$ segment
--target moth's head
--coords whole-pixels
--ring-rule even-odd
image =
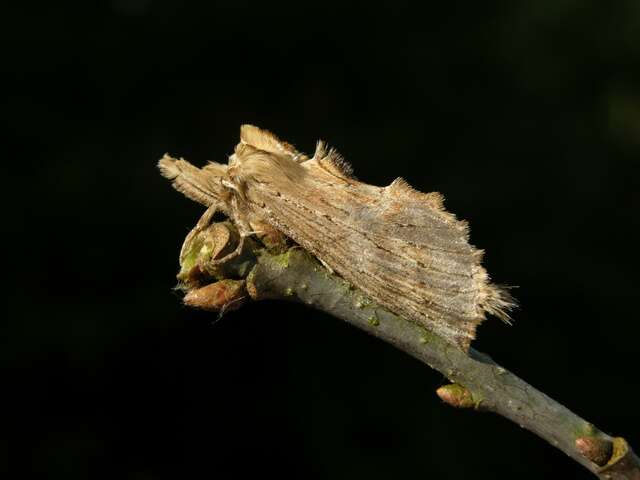
[[[240,140],[229,160],[228,165],[212,162],[202,168],[198,168],[183,159],[176,159],[166,155],[158,163],[162,175],[171,180],[174,187],[191,199],[208,206],[215,203],[228,204],[233,196],[238,194],[243,197],[248,183],[256,181],[266,184],[284,180],[299,181],[304,175],[306,170],[299,164],[309,158],[300,153],[290,144],[279,139],[269,132],[250,125],[242,125],[240,135]]]

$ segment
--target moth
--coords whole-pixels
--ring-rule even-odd
[[[186,161],[165,155],[158,163],[162,175],[171,180],[174,187],[189,198],[208,207],[198,224],[200,228],[208,224],[216,212],[222,212],[235,223],[241,238],[236,250],[217,261],[224,262],[241,252],[244,238],[271,229],[277,230],[313,254],[327,267],[388,309],[422,325],[465,351],[475,336],[476,326],[490,313],[509,323],[508,311],[514,304],[506,290],[491,283],[481,263],[483,252],[469,244],[469,226],[444,209],[442,195],[438,193],[420,193],[400,177],[384,188],[359,182],[353,175],[351,167],[336,150],[319,141],[311,158],[269,132],[251,125],[242,125],[240,131],[240,140],[226,165],[212,162],[200,169]]]

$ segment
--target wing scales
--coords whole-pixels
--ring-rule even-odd
[[[255,187],[255,205],[263,205],[265,219],[313,253],[348,281],[356,285],[377,301],[439,333],[465,348],[474,337],[476,325],[483,320],[489,296],[495,293],[480,262],[482,252],[469,245],[466,225],[444,210],[439,196],[418,193],[400,180],[386,188],[371,187],[351,179],[349,188],[336,182],[331,172],[318,168],[327,174],[322,176],[316,171],[294,184],[280,177],[272,184]],[[355,195],[360,197],[350,211],[348,200]],[[311,160],[304,163],[305,168],[317,168]],[[324,206],[318,211],[318,200]],[[405,227],[394,228],[398,223]]]

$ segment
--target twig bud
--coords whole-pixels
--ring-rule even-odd
[[[180,255],[180,271],[176,277],[189,289],[202,284],[205,278],[213,276],[207,267],[210,262],[232,252],[237,244],[237,234],[224,222],[219,223],[213,223],[206,227],[196,226],[185,239]]]
[[[197,288],[189,291],[183,299],[184,303],[189,306],[209,311],[219,311],[223,309],[230,310],[236,309],[242,305],[247,297],[244,280],[231,280],[227,279],[213,283],[201,288]]]
[[[442,401],[456,408],[471,408],[476,407],[477,403],[474,399],[471,392],[464,386],[455,383],[440,387],[435,391]]]
[[[605,438],[600,438],[596,436],[584,436],[576,438],[575,442],[576,448],[583,456],[599,466],[604,466],[609,460],[613,452],[613,443]]]

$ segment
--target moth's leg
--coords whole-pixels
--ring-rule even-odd
[[[221,258],[210,261],[212,265],[219,265],[234,259],[240,255],[244,247],[244,243],[245,239],[255,233],[252,231],[248,221],[247,221],[240,215],[236,215],[234,218],[234,224],[238,230],[239,236],[239,241],[237,246],[234,251],[233,251]]]
[[[240,236],[239,242],[235,250],[224,256],[218,259],[214,259],[209,262],[212,265],[217,265],[225,263],[239,256],[244,246],[244,237]]]
[[[214,215],[219,211],[226,212],[226,208],[220,202],[213,202],[207,209],[198,221],[195,227],[189,232],[184,241],[180,253],[180,263],[182,264],[187,250],[195,236],[207,227],[209,226]]]
[[[207,209],[200,218],[196,224],[196,228],[201,229],[206,228],[210,224],[213,217],[218,211],[222,211],[222,205],[216,202],[211,205]]]
[[[334,274],[335,273],[333,269],[324,261],[322,259],[318,258],[318,259],[323,266],[328,270],[330,274]]]

